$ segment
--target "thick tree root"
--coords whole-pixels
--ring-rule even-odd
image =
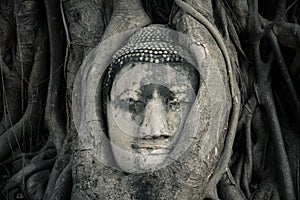
[[[234,141],[237,128],[240,111],[240,93],[235,79],[233,70],[227,48],[224,42],[222,37],[219,32],[208,20],[192,7],[188,4],[180,0],[175,0],[176,4],[184,11],[192,16],[207,28],[214,38],[220,49],[224,57],[225,62],[227,67],[230,88],[232,99],[232,108],[227,137],[226,139],[224,148],[219,162],[217,166],[214,171],[214,172],[207,185],[206,198],[218,199],[215,187],[223,175],[228,169],[228,164],[230,160],[232,152],[232,148]]]
[[[218,184],[218,192],[222,197],[223,200],[245,200],[249,198],[246,198],[241,190],[240,191],[239,184],[237,184],[232,176],[230,171],[228,170],[223,176]]]
[[[116,0],[118,1],[114,1],[113,7],[113,11],[110,22],[106,29],[104,34],[102,37],[102,41],[111,36],[117,33],[135,28],[138,28],[146,26],[151,24],[151,21],[149,17],[145,12],[143,8],[140,0],[132,0],[128,1],[124,0]]]
[[[13,59],[13,63],[11,64],[9,69],[11,76],[6,76],[2,83],[4,84],[3,93],[5,96],[5,106],[6,110],[0,122],[1,126],[0,130],[0,134],[7,130],[20,120],[26,109],[26,92],[31,71],[34,63],[36,47],[39,42],[36,38],[40,36],[41,27],[43,27],[41,14],[41,4],[36,0],[29,3],[25,0],[15,1],[14,4],[16,27],[16,33],[17,39],[12,50],[16,47],[16,52]],[[6,35],[7,37],[3,41],[9,43],[3,46],[8,46],[11,41],[11,37],[14,36],[14,32],[12,35]],[[5,49],[1,50],[0,57],[4,58]],[[7,33],[12,32],[8,29],[12,27],[7,27],[8,31]]]
[[[63,177],[67,178],[66,179],[65,181],[67,181],[69,177],[68,176],[68,170],[69,170],[67,166],[72,162],[70,162],[71,152],[71,148],[69,143],[65,141],[65,142],[58,155],[50,176],[48,184],[46,190],[44,194],[43,200],[48,200],[52,199],[53,194],[55,194],[59,191],[54,190],[56,189],[64,183]],[[64,187],[68,188],[68,185],[64,186]]]
[[[259,75],[257,81],[257,85],[260,90],[257,94],[258,94],[259,103],[264,107],[266,115],[268,119],[272,134],[271,133],[272,142],[273,140],[274,149],[278,166],[278,171],[280,180],[279,183],[282,189],[284,199],[294,200],[296,199],[294,190],[293,185],[289,163],[285,148],[285,145],[282,137],[282,133],[273,97],[272,91],[268,82],[270,69],[266,68],[267,65],[263,66],[261,61],[259,46],[261,41],[257,41],[253,43],[253,51],[255,62],[256,71]],[[258,18],[259,18],[258,11],[258,4],[257,0],[253,0],[249,7],[250,13],[253,17],[252,24],[251,23],[253,33],[259,34],[261,31]],[[273,48],[279,48],[277,47],[273,45]]]
[[[72,170],[71,166],[72,164],[72,160],[70,160],[68,164],[66,166],[62,171],[57,179],[55,186],[52,190],[51,193],[52,194],[50,198],[50,200],[55,199],[70,199],[71,195],[72,187],[72,174],[71,170]]]
[[[289,99],[291,103],[291,108],[293,109],[289,109],[293,112],[293,116],[295,119],[295,121],[299,121],[300,119],[300,105],[299,98],[296,91],[288,69],[285,62],[281,51],[279,45],[277,38],[273,32],[271,31],[267,36],[273,49],[275,53],[278,65],[282,76],[285,83],[288,96]]]
[[[42,30],[37,40],[39,42],[36,48],[35,61],[32,67],[32,72],[30,76],[28,88],[28,95],[29,99],[25,113],[21,120],[16,124],[5,132],[1,137],[0,144],[0,161],[4,160],[5,158],[9,156],[12,151],[17,147],[17,148],[21,149],[20,142],[26,138],[25,135],[29,137],[34,137],[29,134],[37,134],[42,119],[40,115],[43,115],[43,106],[45,103],[45,92],[43,83],[47,77],[48,73],[46,66],[47,58],[47,52],[46,48],[44,32]]]
[[[48,169],[51,169],[54,164],[55,160],[55,159],[56,158],[52,159],[36,163],[33,163],[25,167],[20,171],[16,174],[12,176],[10,180],[8,181],[6,186],[4,190],[9,191],[17,187],[23,188],[22,187],[23,183],[24,185],[24,180],[26,180],[32,175],[40,171]]]
[[[50,44],[50,53],[51,57],[50,62],[50,73],[51,75],[49,83],[48,91],[46,108],[45,113],[45,121],[50,132],[50,138],[56,146],[57,151],[59,151],[62,145],[65,136],[64,121],[65,121],[63,112],[64,108],[63,100],[64,100],[63,80],[64,80],[63,76],[64,50],[64,42],[63,27],[61,19],[61,15],[60,10],[58,5],[60,4],[59,0],[53,1],[44,1],[46,7],[48,27]]]

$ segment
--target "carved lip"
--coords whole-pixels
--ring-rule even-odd
[[[151,150],[163,149],[167,150],[170,149],[170,141],[171,137],[166,135],[162,135],[160,136],[150,136],[142,138],[139,138],[136,142],[131,145],[132,149],[137,149],[135,150],[141,149],[145,149],[150,151]]]

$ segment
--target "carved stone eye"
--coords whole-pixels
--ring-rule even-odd
[[[131,114],[131,118],[139,125],[141,124],[144,116],[144,113],[143,115],[145,108],[145,103],[144,101],[136,100],[135,100],[131,98],[129,100],[129,111]]]

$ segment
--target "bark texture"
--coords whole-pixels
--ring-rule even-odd
[[[0,5],[0,189],[0,199],[155,199],[276,199],[295,200],[300,198],[299,174],[300,118],[300,61],[300,2],[289,0],[262,1],[252,0],[162,0],[117,0],[113,1],[103,0],[55,0],[51,1],[25,0],[1,0]],[[195,112],[194,122],[198,129],[198,134],[188,151],[171,165],[158,171],[140,174],[131,174],[112,169],[97,160],[96,143],[100,141],[87,137],[91,144],[91,148],[87,148],[84,141],[78,135],[76,124],[76,107],[74,101],[80,100],[80,93],[74,94],[77,74],[89,77],[86,71],[94,63],[109,65],[110,58],[135,31],[152,24],[162,24],[189,37],[192,41],[190,50],[195,52],[197,62],[201,63],[202,77],[220,77],[210,82],[202,82],[197,97],[199,112]],[[225,95],[220,101],[225,103],[224,119],[218,139],[214,148],[201,158],[201,143],[216,113],[221,112],[215,104],[211,104],[209,94],[217,98],[222,91]]]

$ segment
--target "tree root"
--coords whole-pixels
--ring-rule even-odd
[[[45,114],[45,121],[50,132],[49,138],[55,145],[58,152],[62,145],[65,136],[64,115],[63,111],[64,106],[63,102],[64,96],[63,83],[64,77],[63,79],[64,48],[64,44],[63,25],[62,25],[60,9],[59,10],[60,0],[48,1],[44,1],[46,7],[48,27],[50,44],[50,53],[51,57],[50,62],[50,80],[49,82],[47,100]]]
[[[40,171],[34,174],[27,179],[26,183],[25,194],[27,199],[34,200],[41,200],[43,197],[44,192],[46,188],[49,178],[51,169],[47,170]]]
[[[56,158],[56,151],[52,148],[46,149],[48,148],[43,148],[36,156],[32,158],[29,164],[16,173],[8,180],[4,189],[5,192],[10,194],[16,188],[24,194],[27,193],[30,197],[30,199],[34,199],[42,193],[44,192],[46,185],[48,181],[51,169],[55,162]]]
[[[38,38],[38,45],[36,49],[35,57],[35,61],[32,67],[32,74],[31,72],[28,88],[28,96],[29,98],[27,107],[25,113],[20,121],[12,127],[5,132],[1,137],[0,144],[0,161],[4,160],[16,147],[21,148],[21,146],[19,142],[25,139],[25,135],[31,137],[32,137],[31,133],[37,134],[38,130],[40,126],[41,115],[43,115],[43,111],[42,107],[45,102],[45,93],[43,81],[47,78],[48,72],[46,68],[47,57],[45,43],[44,33],[42,30]],[[39,115],[35,113],[41,113]]]
[[[3,95],[5,95],[5,107],[7,110],[2,117],[0,124],[3,126],[0,130],[0,134],[7,130],[20,120],[26,108],[26,96],[25,92],[27,88],[28,81],[32,68],[34,62],[35,50],[37,43],[36,39],[40,33],[39,32],[42,25],[41,20],[40,5],[39,1],[33,1],[29,3],[24,0],[19,1],[15,1],[14,4],[15,15],[16,25],[16,31],[17,41],[15,45],[16,50],[16,54],[10,70],[11,76],[7,76],[2,82],[4,84]],[[5,42],[10,43],[11,38],[14,34],[9,36],[8,34]],[[3,57],[2,53],[2,49],[0,56]],[[24,6],[25,3],[28,6]]]
[[[240,189],[238,184],[235,181],[231,174],[230,170],[228,170],[222,177],[219,183],[218,184],[218,193],[222,196],[222,200],[244,200],[249,199],[245,197],[243,193]]]
[[[12,78],[12,74],[10,70],[6,64],[3,60],[2,56],[0,59],[0,64],[1,74],[3,74],[4,78],[3,77],[3,81],[4,79],[5,78],[11,79]],[[0,55],[2,54],[0,51]]]
[[[289,98],[292,105],[291,105],[293,109],[290,110],[293,112],[293,116],[297,119],[295,120],[298,121],[300,120],[300,104],[299,99],[289,72],[285,62],[281,51],[279,46],[277,38],[273,32],[271,31],[267,36],[274,51],[275,52],[279,68],[284,81],[285,81],[288,97]]]
[[[40,171],[48,169],[51,169],[54,164],[56,159],[55,158],[53,159],[47,160],[37,163],[31,163],[30,165],[26,166],[20,171],[11,177],[10,179],[7,183],[5,189],[7,191],[9,191],[17,187],[19,187],[23,185],[24,184],[24,180],[26,180],[32,175]]]
[[[268,119],[270,128],[272,133],[271,136],[273,142],[276,159],[278,166],[278,171],[280,180],[279,183],[282,189],[284,199],[294,200],[296,199],[291,174],[288,158],[285,149],[285,145],[282,136],[282,134],[273,97],[272,91],[268,82],[267,84],[270,70],[268,65],[263,66],[261,60],[259,46],[261,41],[257,41],[253,43],[253,51],[256,71],[258,75],[257,78],[257,85],[260,90],[257,94],[258,94],[259,103],[264,107],[266,115]],[[250,14],[253,19],[250,25],[252,28],[253,33],[258,34],[261,32],[260,26],[259,25],[258,4],[257,0],[251,0],[249,5]],[[256,38],[255,34],[253,37]]]
[[[1,75],[2,89],[1,87],[2,92],[3,106],[4,106],[3,113],[2,117],[0,121],[0,135],[2,135],[18,121],[22,115],[21,108],[21,87],[20,80],[15,74],[10,71],[6,74],[2,73]]]
[[[72,158],[62,171],[59,176],[57,180],[54,189],[53,187],[51,192],[49,191],[51,194],[50,200],[55,199],[70,199],[71,195],[72,187],[72,172],[71,174],[72,167],[71,169],[72,162]],[[48,199],[46,198],[45,198],[43,199]]]
[[[2,162],[5,165],[11,164],[13,162],[19,159],[23,159],[25,158],[30,159],[39,154],[42,152],[46,151],[50,150],[48,151],[54,151],[52,150],[56,151],[52,145],[48,143],[46,143],[41,150],[37,151],[38,152],[33,152],[25,153],[15,154],[15,155],[10,157]]]
[[[247,149],[245,162],[244,165],[244,175],[242,181],[243,185],[247,198],[250,198],[251,194],[249,185],[251,181],[252,175],[252,153],[252,146],[251,129],[252,119],[252,115],[251,115],[247,117],[246,125],[245,130],[246,128],[246,149]],[[255,107],[253,110],[254,111]]]
[[[96,2],[92,1],[68,0],[63,2],[62,1],[61,9],[62,15],[64,20],[64,13],[66,16],[64,23],[64,27],[66,32],[67,40],[67,44],[65,62],[66,94],[67,132],[72,134],[76,133],[76,129],[74,124],[72,120],[72,95],[73,87],[76,75],[79,68],[84,58],[92,48],[99,44],[100,41],[108,22],[107,21],[110,16],[105,9],[110,7],[110,2],[101,0]]]
[[[275,104],[273,99],[273,95],[271,89],[268,89],[267,93],[266,93],[265,97],[261,97],[263,98],[263,105],[265,109],[266,114],[270,123],[272,133],[271,136],[273,143],[278,167],[277,167],[279,175],[279,180],[280,178],[279,185],[280,185],[283,192],[284,198],[287,200],[296,200],[295,193],[293,186],[293,182],[288,158],[286,153],[285,146],[282,136],[282,134],[279,122],[277,115]]]
[[[145,12],[143,8],[140,0],[132,0],[128,1],[124,0],[116,0],[118,1],[114,1],[113,7],[113,11],[111,19],[102,37],[102,41],[111,36],[117,33],[128,30],[136,28],[140,28],[148,25],[151,24],[151,20],[147,14]]]
[[[67,171],[66,171],[62,174],[62,173],[64,170],[68,170],[67,165],[71,163],[70,161],[71,155],[71,149],[70,145],[66,140],[58,155],[55,163],[53,168],[51,172],[50,178],[45,192],[44,195],[43,200],[50,200],[53,194],[55,188],[57,188],[57,183],[61,183],[62,180],[61,180],[60,176],[64,177],[66,175],[63,175],[65,172],[67,175]]]
[[[236,81],[234,77],[234,72],[231,63],[227,48],[223,41],[222,37],[218,31],[208,20],[192,7],[186,3],[181,0],[175,0],[175,2],[182,10],[186,12],[192,16],[206,27],[209,31],[215,40],[219,47],[224,57],[225,63],[226,63],[229,80],[229,85],[232,98],[232,108],[227,137],[225,143],[223,151],[217,166],[207,185],[205,197],[213,199],[218,199],[215,188],[224,173],[227,171],[232,152],[232,147],[234,142],[240,111],[240,93],[238,89]]]

